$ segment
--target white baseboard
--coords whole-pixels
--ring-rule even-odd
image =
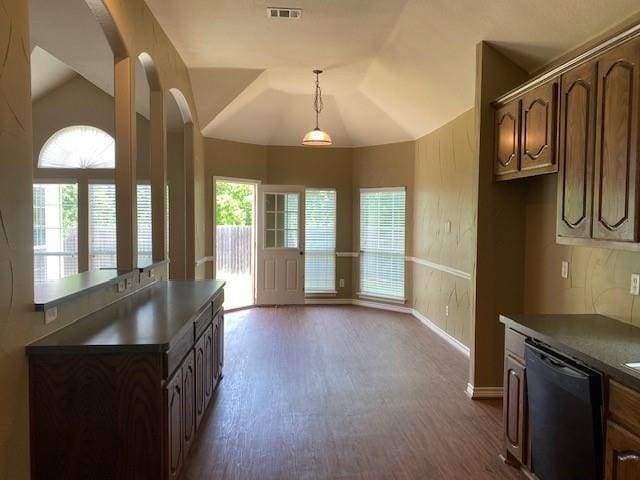
[[[465,345],[461,342],[442,329],[425,316],[415,309],[412,309],[412,315],[419,320],[428,327],[434,332],[457,349],[468,357],[470,356],[470,348]]]
[[[470,399],[475,399],[503,398],[503,387],[475,387],[470,383],[468,383],[465,392]]]

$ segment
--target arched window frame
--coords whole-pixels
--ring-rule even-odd
[[[107,132],[97,127],[89,125],[73,125],[61,129],[52,134],[43,145],[40,151],[38,159],[38,168],[71,169],[77,170],[90,169],[115,169],[115,138]],[[79,135],[86,134],[93,135],[92,142],[99,140],[101,144],[102,151],[96,150],[95,155],[104,157],[101,159],[96,159],[88,161],[81,156],[84,155],[88,158],[92,152],[82,152],[77,145],[70,147],[64,145],[60,146],[56,146],[56,142],[62,142],[75,133]],[[79,161],[75,162],[69,162],[67,157],[62,161],[51,161],[47,163],[47,156],[55,156],[55,152],[49,153],[49,149],[58,148],[64,153],[64,147],[68,148],[67,156],[76,155]]]

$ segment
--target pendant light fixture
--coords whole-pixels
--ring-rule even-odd
[[[306,134],[303,139],[302,144],[306,146],[325,146],[332,145],[332,140],[329,134],[319,128],[319,115],[323,108],[322,93],[319,82],[319,75],[324,72],[321,70],[313,70],[313,72],[316,76],[316,84],[314,105],[314,109],[316,113],[316,124],[315,128]]]

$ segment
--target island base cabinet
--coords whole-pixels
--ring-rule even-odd
[[[623,427],[611,421],[607,422],[606,438],[605,465],[605,480],[635,480],[640,479],[640,438]]]

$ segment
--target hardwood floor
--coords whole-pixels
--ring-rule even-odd
[[[496,401],[470,401],[464,393],[468,375],[468,359],[411,316],[350,306],[259,308],[226,314],[225,374],[185,466],[185,479],[473,479],[520,479],[525,477],[497,459],[501,449],[501,403]]]

